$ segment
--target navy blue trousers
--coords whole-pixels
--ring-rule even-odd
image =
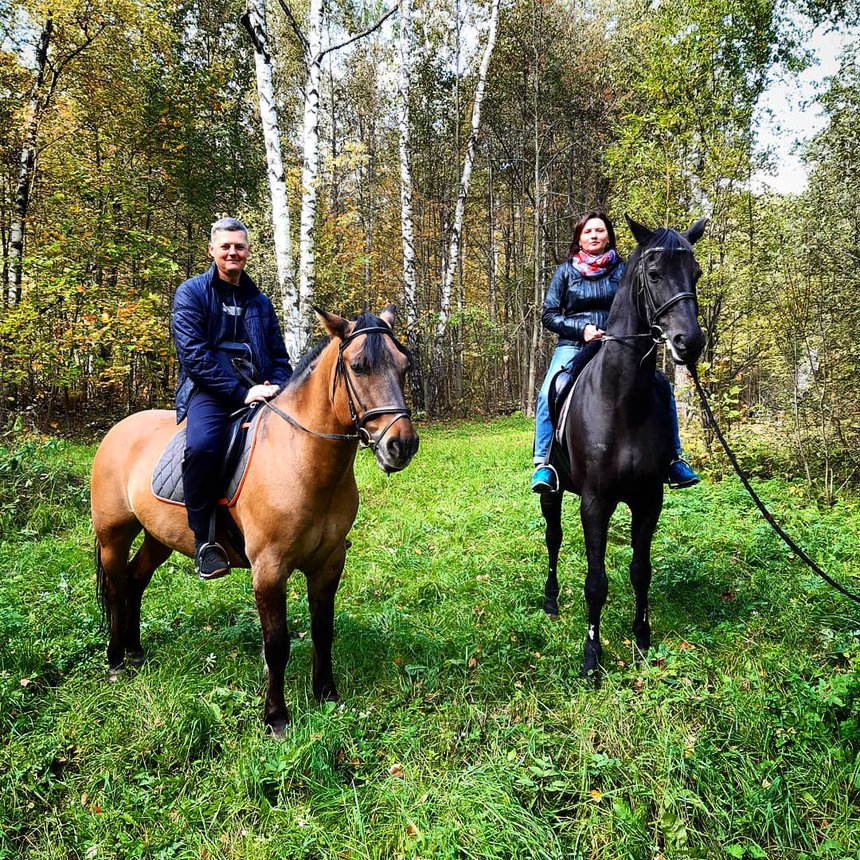
[[[210,519],[217,502],[227,441],[226,433],[232,408],[223,399],[198,389],[192,396],[188,409],[186,428],[186,444],[183,461],[183,486],[189,526],[194,533],[196,542],[208,541]]]

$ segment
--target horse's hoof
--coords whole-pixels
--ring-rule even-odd
[[[319,704],[323,704],[327,702],[338,702],[340,698],[336,686],[332,685],[314,691],[315,698]]]
[[[128,668],[135,669],[139,669],[142,665],[144,661],[144,652],[142,651],[126,651],[124,663]]]
[[[589,668],[583,667],[580,676],[590,686],[595,689],[599,688],[601,681],[601,670],[599,666]]]
[[[633,645],[633,659],[634,665],[642,665],[647,663],[648,659],[647,655],[650,646],[646,644],[642,645],[635,643]]]
[[[545,609],[545,613],[547,618],[551,621],[557,621],[559,616],[557,611],[552,611],[548,609]]]
[[[285,718],[284,720],[274,720],[266,723],[266,731],[271,734],[276,739],[284,739],[288,722]]]
[[[125,675],[125,666],[121,664],[115,667],[108,667],[106,674],[106,679],[107,683],[112,684],[117,682]]]

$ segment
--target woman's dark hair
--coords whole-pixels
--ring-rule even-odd
[[[587,222],[594,218],[600,219],[606,225],[608,236],[607,250],[616,248],[616,240],[614,228],[611,220],[605,213],[593,210],[582,215],[579,219],[574,229],[572,242],[569,248],[566,260],[572,260],[580,249],[579,241],[583,230]]]

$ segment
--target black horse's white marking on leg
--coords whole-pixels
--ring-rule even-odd
[[[585,540],[588,567],[584,589],[588,619],[588,632],[584,647],[583,677],[596,678],[602,655],[602,647],[600,639],[600,617],[608,592],[608,580],[605,568],[605,556],[609,521],[616,505],[614,501],[601,499],[596,496],[583,494],[580,512]]]
[[[633,628],[635,645],[640,655],[644,656],[650,646],[650,626],[648,616],[648,594],[652,572],[650,553],[652,540],[662,508],[662,485],[651,498],[642,498],[632,507],[631,544],[633,551],[630,567],[630,581],[634,591],[636,604]]]

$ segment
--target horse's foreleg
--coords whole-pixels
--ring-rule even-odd
[[[630,568],[630,579],[635,595],[635,615],[633,623],[633,630],[636,646],[643,655],[650,646],[650,625],[648,615],[648,594],[652,572],[650,556],[652,540],[662,508],[662,487],[657,496],[632,506],[631,544],[633,552]]]
[[[314,695],[318,701],[337,701],[338,695],[333,675],[332,658],[335,595],[339,584],[345,561],[345,545],[341,545],[320,569],[308,574],[307,579],[307,589],[310,617],[311,635],[313,648],[312,683]]]
[[[146,531],[143,542],[129,565],[127,575],[125,633],[125,662],[137,667],[143,662],[143,653],[140,640],[140,619],[142,595],[151,580],[153,573],[172,553],[172,549],[163,544]]]
[[[290,644],[286,613],[286,575],[276,561],[264,562],[258,559],[254,562],[253,575],[254,594],[261,622],[264,656],[267,668],[268,680],[264,714],[265,722],[275,736],[282,737],[288,720],[288,715],[284,695],[284,675],[290,652]]]
[[[583,495],[580,511],[584,535],[587,558],[587,572],[584,590],[585,599],[587,604],[588,628],[584,649],[583,676],[595,679],[602,655],[602,648],[600,640],[600,617],[608,592],[608,580],[605,569],[605,556],[607,541],[608,524],[616,504],[601,500],[594,496]]]
[[[558,557],[563,535],[561,523],[563,492],[541,494],[541,511],[546,524],[545,533],[545,538],[548,555],[548,574],[545,586],[545,613],[551,618],[557,617],[559,611],[558,607],[559,585],[557,574]]]

